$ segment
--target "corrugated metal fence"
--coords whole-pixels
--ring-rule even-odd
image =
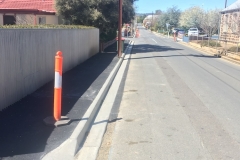
[[[54,78],[54,57],[57,51],[62,50],[64,59],[63,70],[65,72],[91,57],[99,51],[99,29],[0,29],[0,110],[10,105],[36,90],[37,89]]]

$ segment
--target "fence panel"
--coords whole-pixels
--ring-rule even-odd
[[[57,51],[62,50],[64,59],[63,71],[66,72],[95,54],[99,51],[99,29],[26,29],[0,29],[1,38],[0,39],[0,110],[10,105],[34,91],[54,78],[54,57]]]

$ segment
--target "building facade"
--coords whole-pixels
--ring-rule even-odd
[[[220,32],[220,40],[229,41],[229,42],[238,43],[240,40],[240,4],[240,0],[239,0],[232,4],[228,7],[221,11],[221,15]]]
[[[20,0],[0,0],[0,25],[4,25],[25,24],[35,25],[42,24],[59,24],[59,19],[57,15],[56,16],[55,1],[53,0],[26,0],[24,1]]]

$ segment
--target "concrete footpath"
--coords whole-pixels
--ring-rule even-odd
[[[63,74],[63,82],[62,111],[62,115],[67,116],[71,119],[71,124],[55,128],[47,126],[43,123],[43,119],[53,114],[53,81],[50,82],[31,94],[0,112],[0,160],[27,160],[40,159],[49,152],[53,150],[63,143],[72,133],[78,124],[82,119],[82,117],[85,113],[98,94],[102,86],[105,82],[111,72],[118,62],[119,60],[116,53],[116,43],[106,49],[104,53],[99,53],[73,69]],[[129,40],[125,41],[125,48],[128,46]]]

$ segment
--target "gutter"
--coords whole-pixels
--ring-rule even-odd
[[[30,14],[28,13],[40,14],[55,15],[56,15],[56,11],[48,11],[36,9],[5,9],[1,8],[0,11],[2,13],[26,13]]]

